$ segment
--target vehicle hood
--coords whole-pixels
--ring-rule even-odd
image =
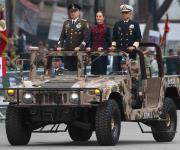
[[[49,80],[41,81],[33,81],[30,85],[30,81],[26,82],[29,83],[24,87],[31,87],[48,88],[98,88],[111,87],[115,85],[116,85],[122,81],[123,81],[124,77],[120,78],[116,76],[98,76],[96,77],[74,77],[76,78],[69,77],[65,77],[57,78]]]

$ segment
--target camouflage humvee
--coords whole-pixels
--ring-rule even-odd
[[[36,65],[34,61],[37,52],[37,48],[31,48],[31,70],[29,79],[27,80],[22,79],[21,84],[14,88],[2,89],[6,91],[6,101],[10,102],[6,114],[6,131],[9,142],[13,145],[24,145],[28,144],[32,132],[44,132],[48,133],[55,132],[63,132],[59,128],[60,124],[64,123],[68,126],[63,130],[68,132],[72,140],[77,141],[88,141],[91,137],[93,131],[95,131],[98,143],[101,145],[114,145],[118,142],[119,138],[122,121],[134,122],[138,123],[143,133],[152,133],[154,138],[158,142],[168,142],[173,140],[175,136],[177,124],[177,117],[176,110],[180,108],[179,90],[180,90],[179,78],[175,76],[164,76],[163,65],[162,61],[161,50],[158,45],[150,43],[142,43],[140,47],[154,47],[156,51],[156,56],[158,64],[159,74],[155,77],[148,73],[145,63],[143,53],[139,50],[135,50],[138,56],[138,60],[129,60],[129,74],[123,75],[117,74],[103,75],[101,76],[85,75],[85,69],[91,54],[87,54],[84,52],[79,52],[75,54],[71,52],[66,52],[56,51],[48,54],[52,56],[59,56],[74,55],[78,57],[78,73],[69,75],[65,70],[63,75],[52,77],[47,74],[39,76],[36,73]],[[140,123],[144,124],[151,127],[151,131],[144,131],[142,128]],[[124,55],[120,52],[108,52],[100,55]],[[43,130],[46,125],[53,125],[49,130]]]

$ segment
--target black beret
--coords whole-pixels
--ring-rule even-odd
[[[68,6],[68,10],[72,9],[77,10],[75,9],[80,10],[81,10],[81,7],[77,4],[71,4]]]

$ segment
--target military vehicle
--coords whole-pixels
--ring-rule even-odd
[[[29,79],[22,78],[21,84],[16,86],[0,90],[5,90],[5,98],[9,103],[6,115],[6,131],[8,140],[11,145],[26,145],[30,140],[32,132],[41,133],[53,133],[67,131],[73,141],[89,141],[94,130],[98,141],[97,142],[101,145],[116,145],[119,139],[122,122],[137,122],[143,134],[144,133],[152,133],[152,134],[156,142],[169,142],[173,140],[175,136],[177,124],[177,114],[176,110],[180,109],[180,102],[179,93],[180,87],[179,78],[175,76],[165,76],[164,73],[160,46],[152,43],[141,43],[140,49],[134,50],[138,56],[137,60],[128,60],[129,66],[129,73],[125,75],[113,73],[106,75],[86,75],[86,67],[90,62],[91,55],[97,55],[100,57],[104,55],[120,56],[125,54],[121,51],[98,53],[93,52],[91,53],[79,52],[75,53],[70,51],[56,51],[50,52],[49,56],[69,56],[73,55],[78,57],[78,70],[76,74],[68,72],[68,70],[64,70],[64,73],[57,76],[52,76],[48,74],[40,75],[36,75],[37,67],[35,59],[37,55],[38,49],[34,47],[31,47],[31,67]],[[149,70],[145,64],[144,56],[141,50],[141,47],[152,47],[155,49],[159,72],[157,76],[152,76]],[[152,131],[145,131],[142,127],[142,123],[150,127]],[[66,128],[62,130],[59,128],[61,124],[65,124]],[[46,125],[52,125],[51,128],[45,129]]]

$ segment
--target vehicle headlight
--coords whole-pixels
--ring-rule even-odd
[[[71,93],[70,96],[70,103],[77,104],[78,104],[79,100],[79,94],[74,92],[75,93]]]
[[[95,95],[99,96],[101,92],[100,89],[95,89]]]
[[[23,96],[23,102],[26,104],[32,104],[33,102],[33,95],[30,93],[25,93]]]
[[[11,89],[7,90],[8,97],[9,96],[14,96],[15,95],[15,91],[16,90]]]

